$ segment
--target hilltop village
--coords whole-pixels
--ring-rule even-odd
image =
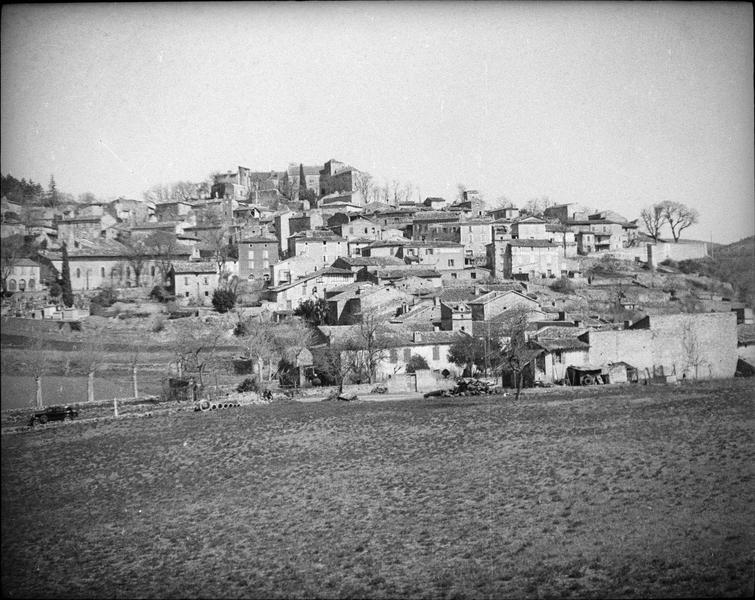
[[[164,193],[157,189],[145,200],[121,198],[108,202],[59,202],[52,206],[30,206],[2,197],[3,316],[16,319],[75,321],[96,313],[92,300],[107,290],[116,295],[166,300],[201,314],[232,308],[253,315],[259,324],[305,317],[316,333],[308,342],[308,354],[320,349],[358,353],[369,382],[389,380],[406,372],[426,369],[437,379],[492,370],[523,372],[534,384],[612,382],[731,377],[753,364],[752,309],[735,299],[731,286],[700,276],[682,276],[673,264],[708,256],[709,244],[647,235],[639,222],[611,211],[590,209],[574,204],[532,203],[520,209],[508,202],[490,207],[474,189],[460,189],[457,199],[374,194],[368,175],[335,159],[319,165],[292,164],[284,171],[259,172],[243,167],[214,175],[210,182]],[[59,290],[67,262],[73,302],[64,302]],[[39,249],[32,258],[20,251],[22,242]],[[219,291],[231,298],[228,305],[218,306]],[[299,378],[304,386],[314,373]]]

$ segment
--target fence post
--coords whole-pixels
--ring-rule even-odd
[[[35,377],[36,389],[36,405],[38,409],[43,409],[42,389],[41,384],[41,379],[40,375]]]
[[[133,398],[138,398],[138,392],[137,373],[137,369],[136,365],[134,365],[132,371],[133,394]]]

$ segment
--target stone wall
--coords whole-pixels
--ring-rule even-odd
[[[613,362],[624,361],[638,369],[640,377],[651,377],[654,373],[675,374],[678,379],[687,378],[693,379],[726,378],[734,376],[737,359],[737,344],[736,317],[734,313],[686,313],[670,315],[653,315],[636,324],[634,329],[613,331],[597,331],[588,333],[590,365],[603,365]]]
[[[668,259],[676,261],[704,258],[708,256],[708,244],[704,242],[693,242],[677,243],[659,242],[659,243],[647,245],[647,262],[653,267]]]

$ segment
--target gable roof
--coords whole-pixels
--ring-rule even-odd
[[[325,275],[333,275],[350,276],[353,282],[355,275],[350,269],[344,269],[328,266],[298,278],[293,281],[284,283],[267,289],[271,292],[277,292],[285,290],[313,279]]]
[[[498,290],[488,292],[469,301],[470,304],[478,304],[483,305],[495,300],[503,298],[510,295],[515,295],[528,301],[535,304],[539,304],[536,300],[525,295],[520,292],[514,290],[496,291]]]

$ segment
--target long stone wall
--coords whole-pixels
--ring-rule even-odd
[[[597,331],[589,333],[589,364],[602,365],[612,362],[623,361],[639,369],[641,377],[650,377],[661,370],[667,375],[674,374],[679,378],[726,378],[734,376],[737,359],[736,315],[732,313],[693,313],[689,314],[655,315],[649,317],[645,323],[648,328],[612,331]]]

